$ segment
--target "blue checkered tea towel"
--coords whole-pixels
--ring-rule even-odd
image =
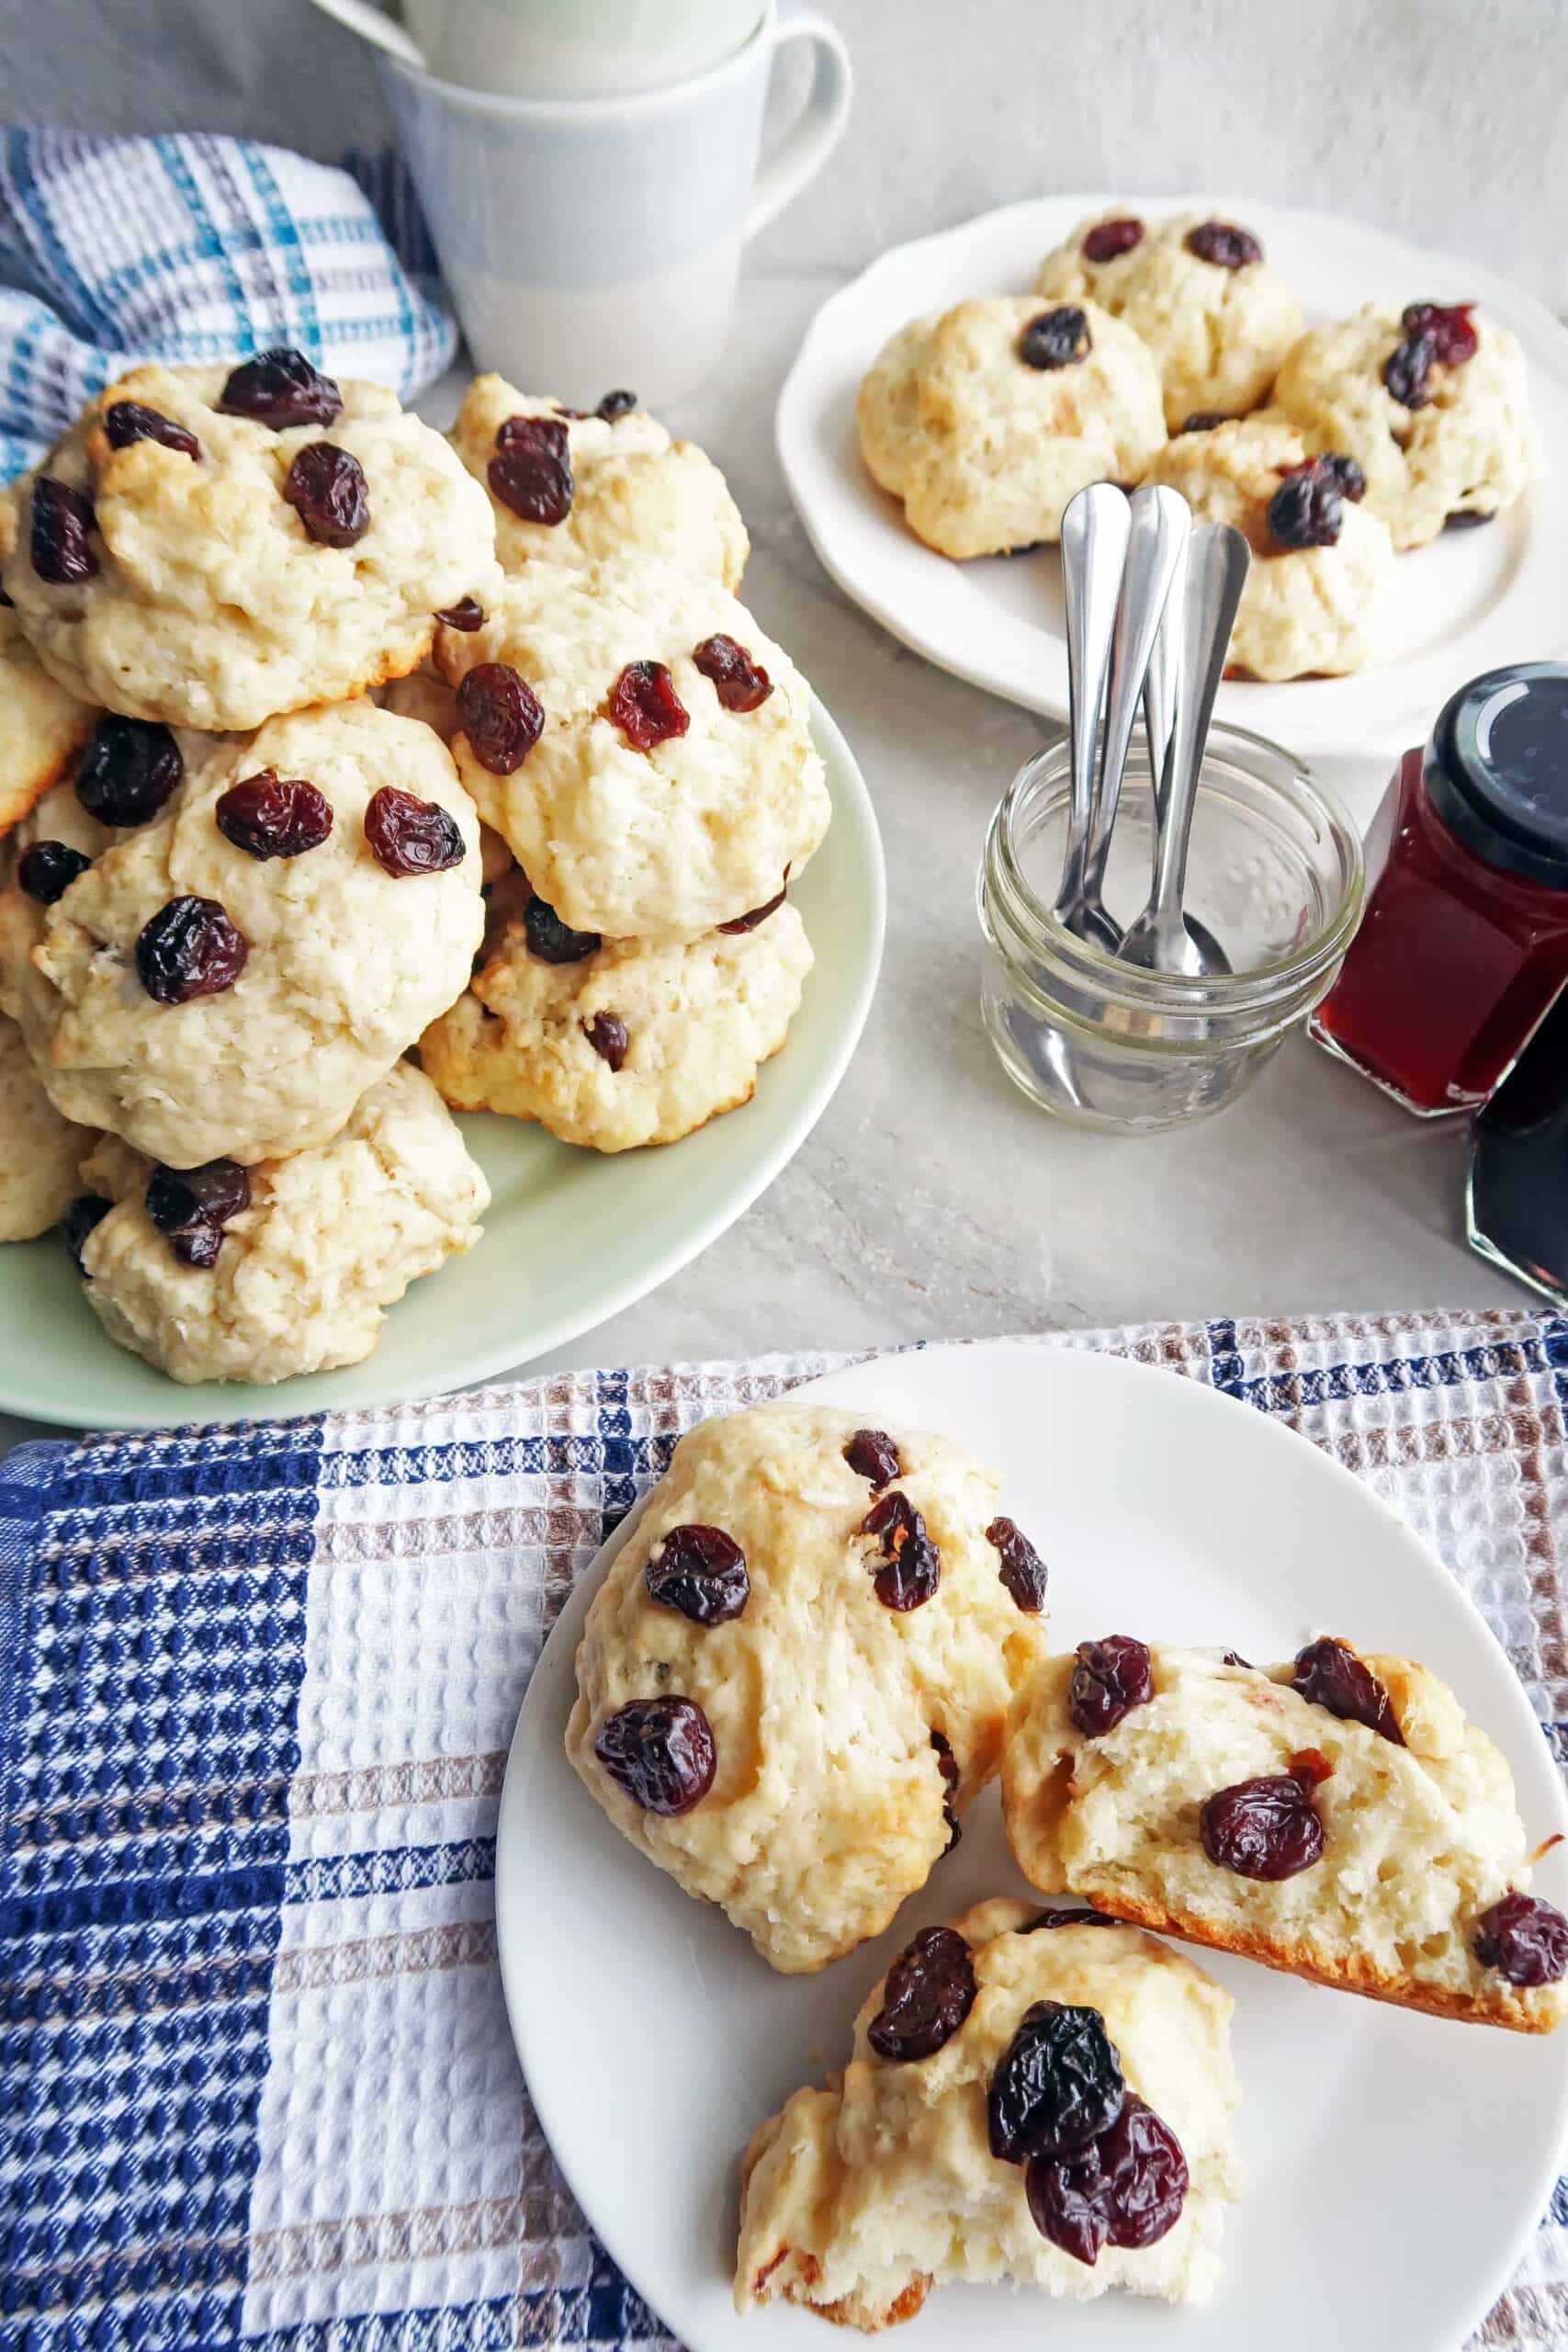
[[[497,1977],[492,1893],[497,1805],[507,1745],[539,1646],[576,1579],[694,1421],[775,1396],[830,1360],[803,1356],[676,1369],[566,1374],[407,1408],[295,1422],[26,1447],[0,1470],[0,2334],[7,2352],[445,2352],[677,2350],[594,2239],[549,2157],[514,2060]],[[1568,1753],[1567,1320],[1511,1314],[1213,1324],[1077,1337],[1212,1385],[1301,1430],[1371,1484],[1438,1553],[1493,1623],[1560,1755]],[[1476,2346],[1559,2352],[1568,2344],[1568,2183],[1564,2183]]]
[[[202,133],[115,139],[39,127],[0,130],[0,481],[37,460],[90,398],[136,362],[208,363],[282,343],[299,346],[329,373],[368,378],[410,397],[452,361],[457,334],[410,182],[391,153],[339,170],[255,141]]]

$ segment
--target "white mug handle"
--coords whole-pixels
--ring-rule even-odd
[[[800,116],[758,174],[745,222],[744,235],[749,241],[814,177],[840,139],[847,120],[852,90],[852,74],[848,49],[836,28],[801,0],[779,0],[779,17],[774,44],[774,57],[787,40],[807,39],[816,50],[813,80]]]

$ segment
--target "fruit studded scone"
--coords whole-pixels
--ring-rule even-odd
[[[1091,300],[1134,330],[1152,356],[1162,387],[1165,417],[1172,433],[1197,413],[1222,418],[1243,415],[1265,401],[1285,355],[1303,329],[1301,307],[1292,290],[1267,263],[1258,239],[1239,225],[1192,214],[1151,223],[1133,212],[1120,212],[1083,222],[1040,266],[1036,294],[1058,301]]]
[[[477,820],[446,748],[430,729],[363,701],[276,719],[248,737],[203,738],[119,717],[102,720],[72,785],[57,786],[19,830],[16,880],[0,898],[0,1001],[20,1022],[39,1078],[63,1116],[118,1135],[151,1158],[181,1168],[224,1157],[250,1164],[326,1142],[359,1100],[466,986],[483,926]]]
[[[637,409],[634,394],[613,390],[586,416],[547,398],[522,393],[494,373],[471,383],[452,430],[452,442],[467,469],[489,492],[494,516],[497,557],[509,572],[540,559],[576,566],[630,549],[667,557],[706,573],[732,591],[738,586],[750,550],[746,529],[721,471],[694,443],[675,440],[653,417]]]
[[[1314,455],[1300,430],[1273,411],[1181,435],[1168,442],[1145,478],[1180,492],[1198,520],[1225,524],[1242,531],[1254,552],[1230,645],[1228,670],[1268,681],[1353,672],[1373,657],[1393,586],[1396,557],[1386,527],[1361,504],[1366,484],[1359,464],[1343,453]]]
[[[370,1088],[330,1142],[247,1168],[227,1159],[180,1170],[155,1164],[109,1136],[83,1163],[80,1198],[69,1221],[87,1299],[110,1338],[180,1383],[228,1380],[266,1384],[360,1362],[374,1350],[389,1306],[415,1281],[478,1241],[489,1188],[434,1089],[412,1065],[399,1064]]]
[[[28,1239],[46,1232],[58,1222],[80,1189],[77,1171],[84,1153],[96,1141],[92,1134],[61,1118],[36,1077],[18,1026],[0,1013],[0,1243]]]
[[[1414,548],[1433,540],[1448,523],[1485,522],[1519,499],[1538,468],[1523,353],[1512,334],[1474,317],[1471,303],[1445,307],[1421,301],[1398,313],[1371,305],[1346,321],[1312,329],[1294,345],[1280,368],[1274,400],[1317,447],[1346,451],[1359,462],[1366,480],[1368,510],[1386,523],[1397,548]]]
[[[1440,1681],[1421,1667],[1324,1637],[1285,1663],[1258,1669],[1230,1653],[1160,1647],[1121,1634],[1046,1661],[1014,1703],[1002,1771],[1009,1840],[1025,1875],[1045,1893],[1071,1892],[1104,1910],[1335,1986],[1444,2016],[1536,2031],[1551,2030],[1563,2016],[1568,1918],[1528,1894],[1529,1859],[1507,1763]]]
[[[1032,298],[989,297],[963,301],[938,318],[911,322],[888,342],[861,385],[856,409],[864,464],[879,484],[903,501],[908,525],[926,545],[955,560],[1007,552],[1059,538],[1063,511],[1080,489],[1099,481],[1136,481],[1165,438],[1158,384],[1151,361],[1134,334],[1092,305],[1043,308]]]
[[[440,629],[437,663],[457,690],[457,770],[485,820],[502,833],[539,893],[572,931],[650,940],[689,939],[764,906],[806,863],[825,833],[831,811],[822,763],[810,736],[810,690],[785,653],[763,636],[747,610],[707,576],[650,556],[622,556],[571,571],[537,565],[508,582],[478,630]]]
[[[37,470],[12,487],[11,548],[0,579],[42,664],[72,694],[132,717],[209,730],[252,729],[276,714],[345,699],[416,666],[430,647],[436,610],[489,592],[499,577],[489,503],[446,441],[378,385],[327,379],[296,350],[267,351],[233,368],[139,368],[101,392]]]
[[[14,608],[0,602],[0,836],[9,831],[67,770],[93,731],[100,712],[64,689],[44,670],[24,637]],[[9,509],[0,502],[0,535],[8,527]]]
[[[719,1905],[779,1971],[814,1972],[880,1931],[955,1839],[959,1816],[995,1771],[1009,1697],[1042,1650],[1045,1570],[1018,1528],[997,1515],[995,1475],[956,1444],[926,1431],[862,1429],[853,1414],[826,1406],[784,1402],[706,1422],[685,1436],[593,1601],[577,1657],[578,1694],[566,1736],[570,1761],[617,1828],[689,1893]]]
[[[783,1047],[813,957],[795,908],[781,902],[761,918],[683,942],[611,940],[569,932],[545,900],[531,897],[473,978],[469,990],[423,1035],[421,1063],[449,1104],[537,1121],[563,1140],[605,1152],[672,1142],[751,1098],[760,1065]]]
[[[1224,2208],[1240,2191],[1231,2119],[1239,2097],[1228,2043],[1232,1999],[1191,1962],[1138,1930],[1084,1911],[1038,1912],[1027,1903],[998,1899],[914,1937],[859,2011],[851,2062],[824,2089],[803,2089],[755,2133],[745,2157],[734,2301],[741,2314],[776,2297],[867,2333],[914,2316],[933,2285],[1004,2280],[1083,2301],[1114,2288],[1189,2305],[1207,2301],[1220,2277]]]

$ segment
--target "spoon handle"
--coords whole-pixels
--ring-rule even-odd
[[[1174,575],[1154,645],[1144,686],[1143,707],[1148,747],[1157,833],[1164,822],[1169,761],[1181,676],[1183,612],[1186,592],[1185,558]]]
[[[1180,615],[1180,690],[1167,765],[1167,786],[1158,832],[1151,906],[1161,919],[1180,921],[1192,813],[1213,707],[1250,561],[1249,546],[1241,532],[1221,524],[1205,524],[1192,531],[1187,560],[1184,605]]]
[[[1111,680],[1105,729],[1104,752],[1086,863],[1086,887],[1092,897],[1099,898],[1133,728],[1163,611],[1191,527],[1190,509],[1179,493],[1166,487],[1145,486],[1133,494],[1130,539],[1113,639]]]
[[[1077,493],[1064,513],[1061,540],[1069,671],[1071,787],[1068,831],[1059,903],[1077,896],[1081,888],[1093,814],[1094,780],[1100,725],[1111,667],[1113,631],[1132,523],[1131,502],[1115,485],[1100,482]]]

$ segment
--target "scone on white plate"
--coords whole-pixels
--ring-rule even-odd
[[[1393,594],[1397,562],[1387,528],[1361,504],[1366,485],[1359,466],[1344,453],[1314,455],[1302,431],[1277,412],[1264,411],[1247,418],[1179,435],[1156,456],[1145,480],[1177,489],[1201,521],[1218,522],[1243,531],[1254,553],[1230,643],[1227,672],[1269,681],[1351,673],[1373,660]]]
[[[1368,511],[1386,523],[1397,548],[1414,548],[1433,540],[1449,523],[1486,522],[1520,498],[1539,467],[1522,349],[1514,334],[1473,314],[1474,305],[1409,304],[1403,312],[1370,305],[1345,321],[1311,329],[1293,345],[1280,368],[1273,399],[1318,448],[1348,451],[1364,470]]]
[[[735,590],[750,552],[746,529],[720,470],[695,444],[675,439],[626,392],[609,392],[595,412],[583,415],[547,397],[525,394],[493,372],[475,379],[464,399],[450,437],[466,468],[489,492],[494,518],[497,555],[507,571],[541,560],[575,566],[625,551],[639,551],[680,560]]]
[[[0,578],[39,661],[72,695],[133,717],[208,730],[251,729],[280,712],[346,699],[416,666],[430,646],[436,611],[473,594],[482,600],[499,579],[489,503],[446,441],[378,385],[325,378],[299,352],[279,350],[230,367],[139,368],[100,393],[39,468],[7,492],[9,549]]]
[[[1526,1893],[1530,1863],[1506,1761],[1436,1676],[1403,1658],[1359,1655],[1345,1642],[1323,1637],[1283,1664],[1256,1668],[1229,1653],[1148,1645],[1121,1634],[1044,1662],[1013,1704],[1003,1760],[1003,1798],[1010,1844],[1025,1876],[1044,1893],[1069,1892],[1108,1912],[1335,1986],[1442,2016],[1538,2032],[1553,2030],[1563,2015],[1568,1918]]]
[[[226,1157],[250,1164],[326,1142],[361,1098],[466,986],[482,931],[478,819],[435,733],[364,700],[275,719],[251,736],[207,738],[118,718],[103,720],[72,785],[56,786],[18,830],[17,878],[0,897],[0,1003],[19,1020],[40,1080],[64,1117],[116,1134],[150,1158],[178,1167]],[[74,848],[75,871],[33,874],[48,842]]]
[[[882,1930],[955,1839],[959,1816],[995,1771],[1009,1697],[1042,1650],[1045,1570],[1016,1526],[997,1515],[997,1478],[962,1447],[928,1431],[872,1430],[836,1407],[785,1401],[707,1422],[686,1434],[592,1602],[577,1657],[578,1693],[566,1736],[570,1761],[617,1828],[690,1894],[719,1905],[781,1973],[814,1972]]]
[[[1036,282],[1037,296],[1057,301],[1093,301],[1134,331],[1151,354],[1160,379],[1167,422],[1173,434],[1196,413],[1223,418],[1243,415],[1264,401],[1286,353],[1303,329],[1302,307],[1291,288],[1267,262],[1257,238],[1238,224],[1186,213],[1152,223],[1134,209],[1121,209],[1080,223],[1068,240],[1043,261]]]
[[[83,1186],[110,1206],[81,1240],[78,1255],[87,1299],[110,1338],[180,1383],[234,1380],[263,1385],[357,1363],[373,1351],[389,1306],[416,1280],[474,1246],[490,1193],[436,1091],[418,1070],[400,1063],[368,1091],[329,1143],[245,1169],[227,1159],[182,1171],[154,1165],[114,1137],[105,1137],[83,1165]]]
[[[35,1238],[55,1226],[82,1188],[77,1177],[82,1156],[96,1140],[91,1133],[62,1119],[38,1081],[17,1024],[0,1012],[0,1243]]]
[[[787,655],[762,633],[749,612],[707,575],[652,556],[625,555],[573,570],[535,565],[508,581],[479,629],[440,628],[436,661],[457,692],[457,766],[483,819],[503,835],[534,887],[571,931],[649,940],[688,940],[762,907],[804,866],[826,831],[831,810],[823,766],[810,734],[810,689]]]
[[[1152,361],[1134,334],[1093,304],[1043,307],[1033,298],[987,297],[963,301],[937,318],[913,322],[889,340],[862,383],[857,402],[860,445],[865,464],[877,483],[902,500],[908,526],[931,548],[956,560],[1009,552],[1059,538],[1063,511],[1080,489],[1099,481],[1135,483],[1165,437],[1158,382]]]
[[[24,637],[15,609],[0,602],[0,835],[7,834],[66,771],[90,736],[100,713],[59,684],[42,666]],[[6,527],[6,509],[0,503],[0,531]]]
[[[813,956],[795,909],[782,901],[756,922],[681,943],[605,939],[568,932],[545,900],[528,896],[476,973],[468,992],[423,1034],[421,1064],[450,1105],[537,1121],[563,1141],[607,1152],[672,1142],[752,1098],[759,1067],[784,1046]]]
[[[1055,2297],[1087,2301],[1113,2288],[1188,2305],[1207,2301],[1220,2276],[1224,2209],[1241,2187],[1231,2121],[1239,2096],[1228,2042],[1232,1999],[1193,1963],[1135,1928],[1080,1912],[1040,1913],[1028,1903],[997,1899],[914,1938],[860,2008],[850,2064],[822,2089],[804,2088],[756,2132],[745,2155],[734,2301],[740,2313],[775,2298],[868,2333],[914,2316],[933,2287],[958,2281],[1028,2284]]]

